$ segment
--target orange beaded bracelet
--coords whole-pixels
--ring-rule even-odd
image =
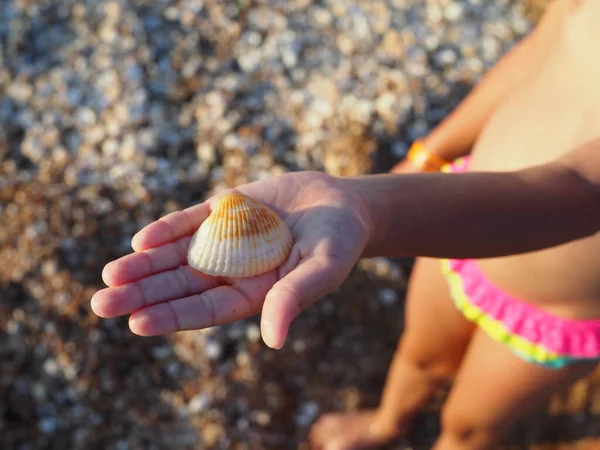
[[[424,143],[420,140],[416,140],[410,148],[407,154],[407,159],[420,169],[427,172],[440,171],[445,165],[451,162],[431,153],[425,148]]]

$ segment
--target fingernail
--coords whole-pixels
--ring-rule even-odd
[[[165,334],[171,331],[163,322],[161,315],[157,309],[158,308],[149,307],[142,311],[137,312],[131,315],[129,319],[129,329],[135,334],[141,336],[153,336]]]
[[[136,250],[137,244],[136,246],[137,240],[137,236],[138,236],[137,234],[133,236],[131,240],[131,246],[134,251],[138,251]]]
[[[106,286],[110,286],[110,284],[109,280],[110,276],[108,272],[110,270],[109,265],[110,267],[110,263],[107,263],[103,268],[102,270],[101,277]]]
[[[271,323],[267,321],[262,323],[262,333],[265,344],[274,349],[282,349],[283,343],[278,344],[276,338],[275,333],[273,327]]]

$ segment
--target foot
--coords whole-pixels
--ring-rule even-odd
[[[387,443],[401,436],[401,429],[380,426],[376,420],[376,410],[353,413],[340,413],[328,414],[319,419],[312,427],[309,437],[309,441],[311,450],[353,450],[373,448]]]

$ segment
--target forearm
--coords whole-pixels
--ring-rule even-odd
[[[424,173],[400,175],[377,175],[344,179],[344,183],[362,199],[371,229],[370,237],[363,256],[419,256],[469,258],[482,258],[508,255],[538,250],[592,235],[600,229],[600,197],[587,181],[561,162],[515,172],[479,173]]]
[[[486,73],[481,80],[455,109],[435,128],[424,138],[424,142],[429,151],[448,160],[453,160],[469,152],[493,112],[512,90],[526,79],[553,46],[568,8],[570,0],[557,0],[550,5],[534,31],[519,42],[501,58],[499,62]]]

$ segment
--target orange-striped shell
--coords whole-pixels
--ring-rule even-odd
[[[208,275],[230,277],[248,277],[262,274],[279,266],[285,261],[293,244],[292,234],[286,224],[268,207],[243,194],[234,192],[223,196],[217,202],[208,218],[203,222],[193,237],[188,249],[188,263],[193,268]]]

